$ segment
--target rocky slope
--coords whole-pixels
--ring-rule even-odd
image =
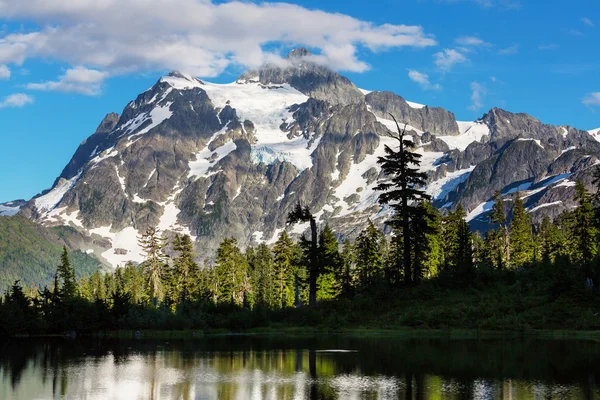
[[[269,66],[243,74],[234,84],[214,84],[174,71],[127,105],[121,115],[109,113],[92,136],[82,143],[51,189],[25,204],[19,213],[47,225],[69,225],[91,237],[95,246],[89,248],[113,266],[141,258],[136,236],[151,224],[170,234],[183,231],[194,237],[200,256],[210,258],[224,236],[234,236],[242,246],[264,242],[273,243],[283,228],[300,235],[307,226],[285,227],[286,215],[297,202],[310,206],[321,224],[327,222],[343,237],[355,237],[369,217],[383,223],[389,211],[379,206],[373,189],[379,176],[377,157],[384,153],[384,144],[395,144],[386,134],[396,127],[389,118],[390,113],[406,124],[423,157],[421,169],[429,174],[428,192],[434,197],[436,205],[448,209],[460,203],[470,212],[469,219],[478,229],[491,205],[488,201],[495,190],[501,190],[508,200],[519,189],[535,221],[543,214],[555,215],[572,205],[574,179],[578,177],[591,184],[591,173],[600,156],[600,144],[592,134],[574,128],[545,125],[531,116],[493,109],[476,122],[457,122],[452,112],[408,102],[393,93],[363,91],[339,74],[312,63],[310,53],[300,48],[289,54],[286,67]]]

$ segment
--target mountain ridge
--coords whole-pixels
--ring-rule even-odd
[[[171,233],[188,233],[194,238],[198,252],[209,258],[223,236],[234,236],[242,247],[263,242],[272,243],[284,228],[298,236],[307,226],[285,227],[287,214],[298,201],[311,208],[321,224],[329,223],[341,238],[353,238],[370,217],[381,225],[389,214],[389,208],[379,206],[373,189],[380,174],[376,160],[386,144],[394,144],[388,135],[395,127],[388,114],[398,116],[423,157],[422,170],[430,175],[426,189],[440,208],[454,208],[459,202],[467,209],[472,226],[483,230],[492,192],[500,189],[508,200],[519,189],[526,198],[526,205],[535,221],[543,215],[554,215],[572,205],[573,179],[580,178],[591,188],[591,171],[600,158],[600,144],[592,133],[571,128],[547,125],[526,114],[494,108],[474,122],[457,121],[452,111],[409,102],[390,92],[371,92],[358,89],[349,79],[310,61],[312,55],[301,48],[290,53],[287,66],[268,66],[243,74],[231,84],[215,84],[175,71],[159,79],[156,84],[128,104],[121,114],[109,113],[96,130],[78,149],[50,190],[30,200],[19,213],[47,226],[67,224],[106,244],[95,254],[113,266],[142,259],[135,237],[149,225]]]

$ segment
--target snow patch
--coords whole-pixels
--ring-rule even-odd
[[[576,148],[576,146],[571,146],[561,151],[561,155],[572,150],[575,150]]]
[[[112,232],[110,227],[102,227],[89,230],[90,234],[96,234],[104,238],[110,239],[111,243],[111,248],[103,252],[101,256],[109,262],[114,269],[118,266],[123,266],[129,261],[140,263],[144,261],[143,251],[138,242],[138,232],[132,227],[128,227],[119,232]],[[125,254],[116,254],[116,249],[125,250]]]
[[[430,195],[434,200],[443,199],[449,192],[453,190],[462,183],[467,180],[473,170],[474,170],[475,166],[472,166],[468,168],[447,173],[445,177],[432,182],[427,185],[426,189],[426,193]]]
[[[292,105],[306,103],[308,97],[287,84],[272,86],[265,86],[258,83],[252,83],[240,84],[236,83],[226,84],[214,84],[208,82],[201,86],[216,107],[224,107],[228,104],[235,109],[240,120],[252,120],[256,130],[255,134],[257,141],[252,146],[252,156],[255,162],[273,163],[277,160],[290,162],[300,170],[312,167],[312,160],[311,155],[318,144],[319,138],[310,144],[310,140],[303,137],[288,139],[287,134],[280,129],[281,123],[293,121],[293,114],[289,109]]]
[[[196,160],[189,162],[190,171],[188,174],[188,178],[195,177],[202,177],[207,175],[209,169],[227,155],[237,149],[237,145],[231,140],[213,151],[209,150],[209,144],[219,137],[227,132],[228,124],[219,131],[217,131],[208,142],[203,150],[196,154]]]
[[[482,214],[488,211],[492,210],[493,206],[495,203],[495,201],[489,201],[481,203],[467,215],[466,220],[468,222],[472,221],[473,219],[477,218]]]
[[[65,194],[73,187],[80,177],[82,173],[81,170],[77,175],[69,180],[61,180],[51,191],[46,194],[35,199],[34,203],[39,212],[43,213],[51,210],[55,208],[62,200]]]
[[[517,141],[534,141],[537,145],[543,149],[544,149],[543,145],[541,144],[541,140],[537,139],[529,138],[518,138]]]
[[[557,201],[555,202],[542,204],[532,208],[528,210],[528,213],[532,213],[542,208],[554,206],[559,205],[563,203],[562,201]]]
[[[406,101],[407,104],[412,108],[417,109],[421,109],[427,106],[425,105],[409,101]]]
[[[448,145],[450,149],[457,149],[463,152],[472,142],[480,142],[483,136],[490,135],[489,127],[485,124],[480,122],[471,122],[457,121],[460,134],[455,136],[450,135],[444,136],[439,136],[438,138],[444,141]]]
[[[16,215],[19,211],[21,207],[17,206],[12,206],[5,204],[0,204],[0,216],[12,216]]]
[[[554,188],[561,187],[572,187],[576,186],[576,182],[567,180],[565,180],[554,186]]]

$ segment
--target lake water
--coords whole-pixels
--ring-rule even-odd
[[[241,336],[201,338],[187,340],[21,339],[0,343],[0,399],[127,399],[458,399],[600,399],[600,343],[589,341],[575,341],[516,339],[505,340],[491,339],[406,339],[383,337],[348,337],[338,336],[305,338],[275,335],[258,337]]]

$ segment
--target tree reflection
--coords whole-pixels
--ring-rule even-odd
[[[470,399],[483,398],[504,399],[553,398],[599,398],[598,381],[600,361],[600,344],[591,342],[539,341],[472,341],[331,338],[313,339],[223,337],[184,341],[145,340],[133,341],[44,339],[40,340],[18,340],[2,345],[0,361],[0,398],[28,399],[32,398],[149,399],[166,398],[189,399],[325,399],[347,398],[360,399]]]

